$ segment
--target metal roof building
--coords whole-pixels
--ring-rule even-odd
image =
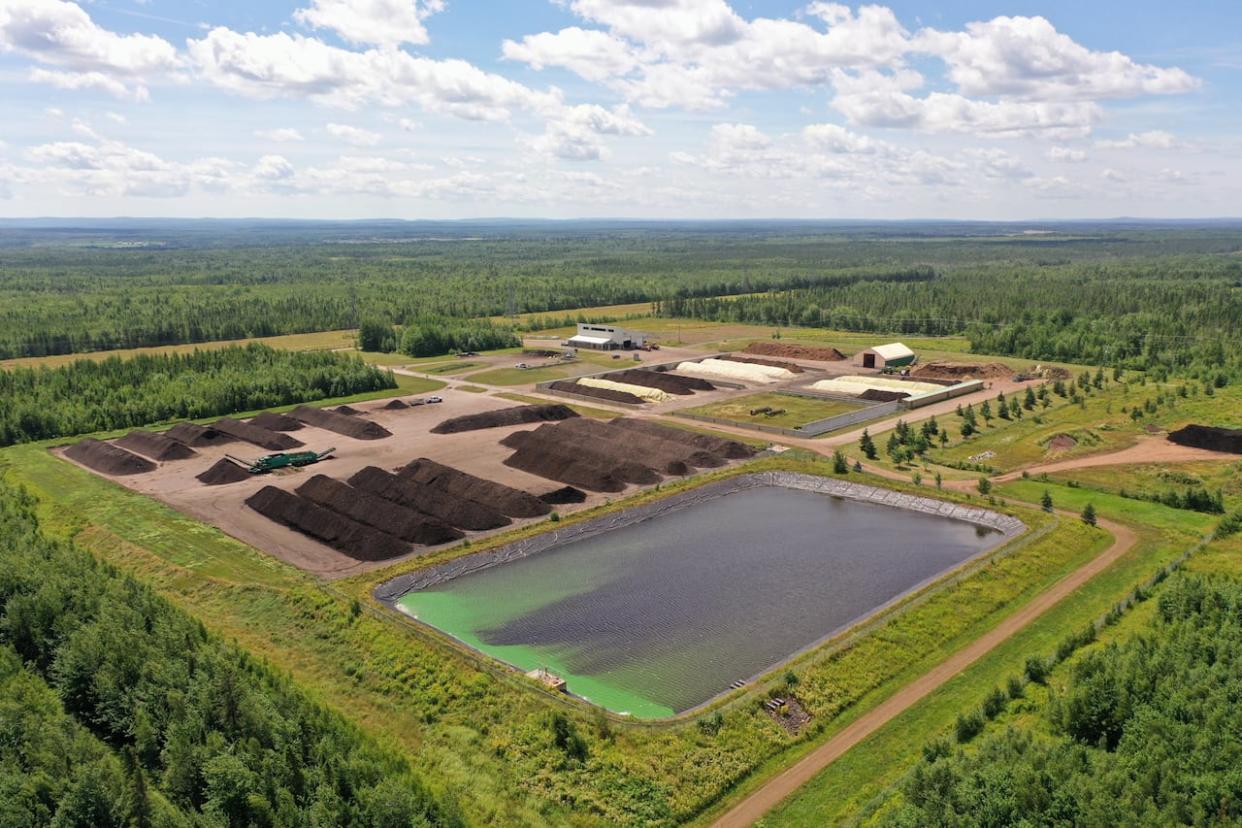
[[[890,343],[861,351],[859,355],[864,368],[884,368],[908,366],[914,363],[916,356],[912,350],[903,344],[899,343]]]
[[[584,323],[578,323],[576,334],[568,339],[567,344],[572,347],[603,350],[642,348],[645,344],[647,337],[645,333],[612,326]]]

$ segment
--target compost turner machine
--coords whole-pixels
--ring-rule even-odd
[[[277,453],[269,454],[252,461],[246,461],[230,455],[225,455],[229,460],[243,467],[252,474],[261,474],[268,473],[282,469],[300,467],[314,464],[332,455],[336,448],[330,448],[321,452],[310,451]]]

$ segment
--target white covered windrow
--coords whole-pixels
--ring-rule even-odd
[[[941,390],[945,387],[937,384],[893,379],[884,377],[848,375],[831,379],[820,380],[810,386],[810,390],[851,395],[858,395],[869,389],[906,392],[912,395],[932,392]]]
[[[736,362],[712,358],[696,362],[690,361],[680,363],[676,368],[676,372],[708,379],[717,379],[743,383],[768,384],[792,378],[796,375],[785,368],[749,363]]]
[[[630,393],[649,402],[665,402],[672,399],[672,395],[660,389],[609,380],[601,378],[579,378],[576,383],[584,386]]]

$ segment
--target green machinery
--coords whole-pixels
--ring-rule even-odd
[[[252,474],[263,474],[284,468],[305,466],[316,463],[332,454],[336,449],[330,448],[321,452],[310,451],[277,453],[266,455],[253,461],[246,461],[227,454],[228,459],[244,467]]]

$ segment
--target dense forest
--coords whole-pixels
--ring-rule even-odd
[[[1014,728],[956,750],[932,745],[904,783],[902,807],[881,822],[895,826],[1081,825],[1115,826],[1236,824],[1242,820],[1242,742],[1237,738],[1242,729],[1242,585],[1231,579],[1178,574],[1163,589],[1146,632],[1132,639],[1089,651],[1072,665],[1067,687],[1053,695],[1044,713],[1050,737]]]
[[[392,352],[397,351],[415,357],[435,356],[460,352],[474,352],[522,346],[521,338],[510,328],[491,324],[487,319],[458,319],[443,317],[423,317],[399,328],[377,320],[368,320],[361,323],[358,334],[358,345],[362,351]]]
[[[0,484],[0,680],[20,692],[3,696],[4,734],[0,741],[0,810],[4,825],[48,824],[70,826],[198,825],[207,826],[457,826],[456,809],[441,803],[400,758],[377,747],[337,715],[312,701],[290,683],[237,648],[209,635],[200,624],[147,588],[72,545],[44,538],[34,513],[35,501],[23,492]]]
[[[392,374],[364,363],[355,355],[327,352],[291,352],[253,344],[182,354],[146,355],[130,358],[110,357],[101,361],[81,360],[53,368],[18,368],[0,372],[0,445],[130,427],[178,419],[193,419],[393,388],[397,387]]]
[[[701,315],[745,314],[745,320],[787,324],[832,324],[860,330],[962,332],[971,324],[1013,323],[1015,306],[1032,313],[1026,328],[1003,334],[1016,340],[1002,347],[1059,352],[1126,332],[1153,333],[1142,316],[1116,331],[1071,326],[1045,318],[1068,308],[1073,315],[1103,304],[1111,314],[1161,314],[1173,299],[1195,305],[1155,334],[1194,333],[1215,324],[1194,308],[1212,309],[1242,278],[1242,233],[1228,228],[1115,228],[1033,237],[992,226],[989,235],[964,235],[966,227],[917,228],[837,227],[771,223],[744,231],[728,225],[569,229],[457,226],[453,234],[310,239],[269,227],[259,239],[233,235],[232,240],[171,238],[167,246],[119,248],[73,244],[62,233],[6,246],[0,232],[0,358],[208,341],[357,327],[363,319],[404,326],[426,317],[463,318],[664,300],[671,311]],[[730,311],[718,303],[688,303],[675,300],[760,293],[790,290],[774,299],[746,299]],[[1120,286],[1122,309],[1109,306]],[[900,288],[888,283],[919,274]],[[1089,288],[1082,308],[1073,297]]]

